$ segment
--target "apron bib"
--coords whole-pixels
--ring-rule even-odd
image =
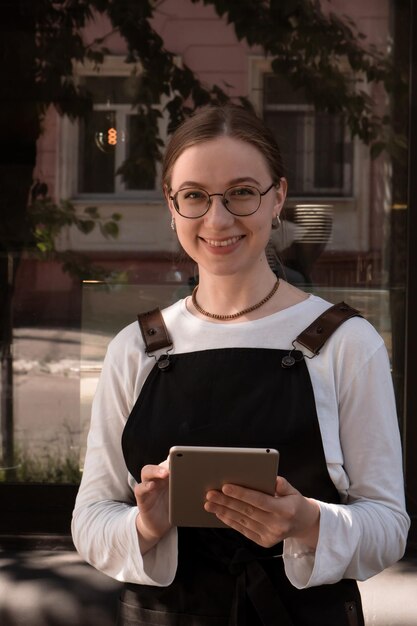
[[[328,474],[310,377],[304,360],[297,361],[291,368],[283,368],[280,361],[289,351],[251,348],[225,348],[169,356],[170,367],[163,371],[155,365],[147,379],[126,424],[122,439],[123,452],[128,470],[139,482],[141,469],[145,464],[157,464],[166,459],[172,445],[192,445],[276,448],[280,453],[279,473],[305,496],[331,503],[340,502],[338,493]],[[322,626],[360,626],[364,625],[359,592],[355,581],[343,580],[335,584],[299,590],[292,586],[285,575],[282,557],[282,543],[266,550],[231,529],[178,528],[178,569],[173,583],[167,587],[126,584],[123,594],[119,624],[125,626]]]

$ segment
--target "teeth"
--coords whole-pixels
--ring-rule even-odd
[[[235,236],[237,237],[232,237],[226,240],[219,241],[217,240],[211,240],[207,239],[205,240],[210,246],[217,247],[225,247],[231,245],[232,245],[237,242],[241,237],[239,236]]]

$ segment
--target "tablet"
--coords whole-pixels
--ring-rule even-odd
[[[206,491],[213,489],[220,490],[224,484],[229,483],[239,485],[273,495],[275,491],[279,454],[277,450],[268,448],[201,447],[197,446],[175,446],[170,449],[169,456],[170,475],[169,492],[169,517],[172,525],[187,527],[227,527],[213,514],[205,511],[204,507]]]

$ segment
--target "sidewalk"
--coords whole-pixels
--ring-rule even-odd
[[[413,555],[405,558],[378,575],[364,582],[359,584],[363,601],[366,622],[366,626],[417,626],[417,556]]]
[[[71,547],[69,540],[61,541],[57,545],[41,543],[37,546],[13,545],[8,542],[0,553],[0,626],[114,626],[118,595],[121,585],[85,564]],[[378,575],[360,585],[363,601],[367,626],[417,626],[417,556],[410,556]]]
[[[58,538],[55,542],[52,537],[48,544],[42,539],[38,544],[25,545],[27,541],[18,539],[12,544],[8,538],[0,552],[0,626],[114,626],[116,614],[118,594],[121,584],[98,572],[83,562],[71,546],[70,538]]]

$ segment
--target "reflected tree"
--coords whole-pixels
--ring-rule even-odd
[[[164,98],[169,119],[168,132],[197,107],[211,103],[224,102],[229,98],[219,85],[204,85],[187,65],[179,66],[173,51],[167,50],[161,37],[154,29],[152,19],[164,3],[156,0],[1,0],[0,43],[1,100],[0,115],[2,146],[0,161],[0,301],[1,414],[4,465],[13,467],[13,396],[12,373],[13,297],[16,272],[23,251],[34,248],[39,242],[39,223],[31,198],[33,169],[36,161],[36,145],[47,109],[53,105],[59,114],[84,119],[92,109],[92,97],[85,86],[76,83],[73,63],[89,60],[99,66],[106,54],[106,36],[87,43],[83,38],[84,29],[97,13],[108,17],[113,32],[117,31],[125,40],[127,62],[141,65],[141,78],[132,100],[140,127],[146,129],[148,170],[153,173],[163,145],[158,133],[158,119],[161,114],[153,105]],[[397,153],[405,150],[404,140],[387,115],[377,115],[366,87],[370,83],[381,83],[391,95],[399,88],[398,72],[394,71],[391,56],[371,46],[348,18],[340,18],[329,9],[330,3],[311,0],[190,0],[190,4],[202,3],[213,7],[216,13],[232,25],[239,40],[244,40],[251,46],[259,46],[272,58],[272,71],[284,74],[295,88],[302,86],[308,98],[318,109],[343,114],[353,136],[358,136],[369,145],[373,156],[386,149]],[[142,152],[121,166],[121,176],[130,176],[136,159],[144,159]],[[56,205],[49,213],[51,232],[55,232],[53,222],[59,223],[60,207]],[[83,217],[88,221],[100,219],[91,214]],[[242,104],[250,106],[242,97]]]

